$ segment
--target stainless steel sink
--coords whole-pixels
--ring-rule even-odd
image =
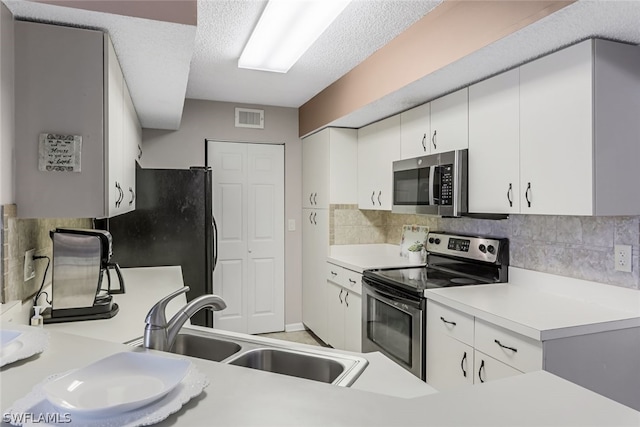
[[[345,366],[332,358],[296,351],[285,350],[272,348],[260,348],[245,352],[227,362],[229,364],[302,378],[328,383],[333,383],[345,370]]]
[[[348,387],[358,378],[369,362],[364,358],[347,354],[335,353],[330,350],[323,350],[292,348],[295,344],[262,339],[240,338],[236,335],[228,336],[223,332],[206,332],[187,328],[183,328],[178,335],[175,343],[170,352],[183,355],[259,370]],[[142,337],[126,344],[137,347],[142,347]]]

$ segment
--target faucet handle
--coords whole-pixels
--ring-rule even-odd
[[[180,294],[188,292],[191,288],[189,286],[185,286],[177,290],[166,296],[159,301],[151,308],[146,317],[145,322],[148,326],[149,325],[164,327],[167,325],[166,314],[165,315],[166,307],[169,302]]]

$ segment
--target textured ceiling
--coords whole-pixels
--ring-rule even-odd
[[[357,65],[439,4],[441,0],[433,1],[393,0],[353,0],[344,11],[292,68],[287,74],[241,69],[237,68],[237,60],[267,1],[242,1],[232,0],[202,1],[198,3],[198,25],[195,50],[187,90],[187,97],[191,98],[292,107],[298,107]]]
[[[176,129],[179,125],[185,96],[191,98],[252,104],[298,107],[350,70],[438,5],[441,1],[381,0],[354,0],[337,20],[286,75],[237,68],[236,61],[266,2],[262,0],[198,0],[198,27],[88,11],[17,0],[2,0],[18,18],[61,23],[105,30],[111,35],[137,110],[144,128]],[[411,84],[400,90],[335,121],[332,125],[358,127],[399,112],[579,40],[593,36],[640,43],[640,0],[582,0]]]

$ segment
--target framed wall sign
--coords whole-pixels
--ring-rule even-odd
[[[39,171],[46,171],[81,172],[82,135],[64,135],[49,133],[41,133],[39,136]]]

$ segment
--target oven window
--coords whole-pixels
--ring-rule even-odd
[[[394,193],[394,205],[433,205],[438,204],[439,192],[440,185],[439,180],[439,174],[436,173],[436,166],[394,172],[394,181],[393,185]],[[431,188],[435,190],[431,194]]]
[[[412,320],[411,315],[393,306],[367,295],[367,337],[387,352],[408,366],[412,366]]]

